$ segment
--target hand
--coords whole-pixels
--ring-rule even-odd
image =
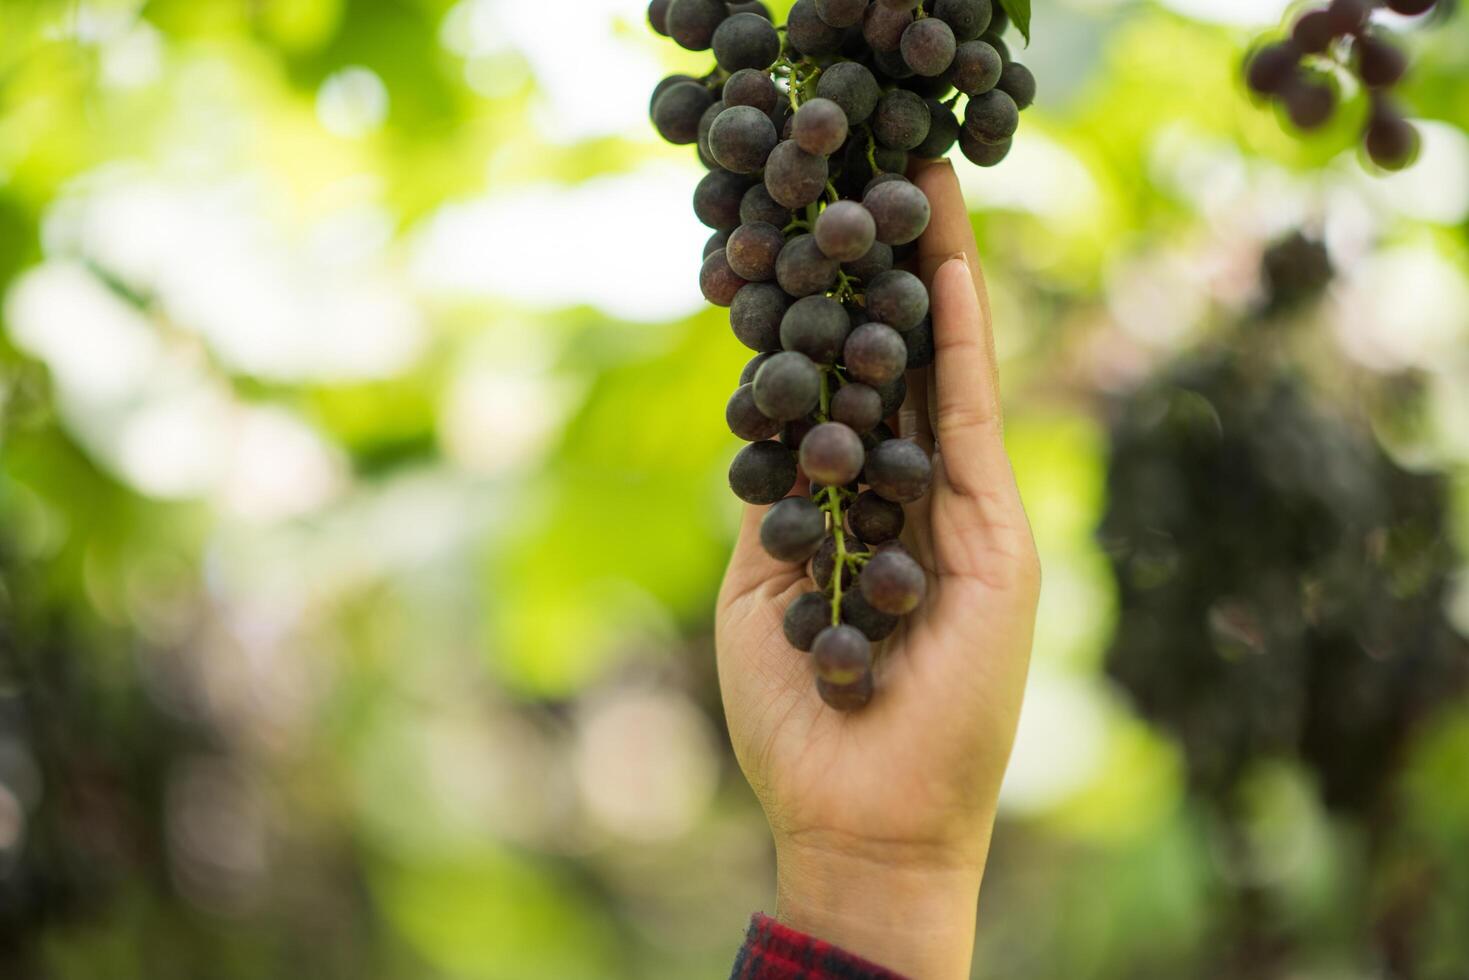
[[[869,706],[847,715],[827,707],[818,696],[809,655],[791,649],[782,632],[783,611],[797,596],[814,588],[802,567],[776,562],[760,547],[758,529],[766,508],[748,507],[719,601],[716,634],[722,696],[736,756],[765,811],[775,839],[778,865],[776,917],[787,924],[921,980],[969,976],[976,904],[1003,775],[1012,748],[1028,667],[1040,580],[1037,554],[1003,442],[997,368],[988,302],[969,219],[953,168],[944,162],[920,165],[913,178],[930,199],[934,219],[919,244],[919,273],[931,289],[937,363],[930,371],[910,373],[910,396],[900,415],[901,434],[937,448],[931,493],[908,507],[903,542],[930,577],[927,599],[887,643],[877,671],[877,692]]]

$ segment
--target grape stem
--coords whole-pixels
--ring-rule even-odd
[[[841,621],[841,604],[843,588],[842,580],[848,564],[842,511],[841,488],[833,486],[826,488],[827,505],[825,509],[831,515],[833,532],[836,548],[835,562],[832,577],[832,626],[839,626]]]

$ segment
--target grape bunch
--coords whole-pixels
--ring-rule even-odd
[[[653,125],[669,143],[694,146],[708,171],[693,193],[694,214],[711,229],[699,282],[708,301],[728,310],[735,337],[755,353],[726,406],[731,431],[747,443],[730,466],[730,488],[748,504],[771,505],[760,528],[761,544],[779,562],[808,563],[814,586],[785,610],[785,635],[794,648],[812,653],[822,699],[839,710],[858,709],[872,698],[874,650],[925,597],[926,575],[900,543],[905,505],[929,491],[932,461],[915,442],[897,438],[888,423],[906,397],[905,371],[929,368],[935,358],[928,289],[907,267],[932,214],[925,193],[905,176],[911,159],[944,157],[954,146],[980,166],[994,166],[1008,154],[1021,114],[1035,97],[1035,79],[1000,39],[1010,19],[989,0],[797,0],[780,28],[761,4],[702,0],[652,0],[648,14],[653,29],[692,51],[712,50],[716,65],[704,78],[678,74],[659,82],[650,105]],[[791,495],[801,472],[810,480],[810,494]]]
[[[1406,120],[1390,94],[1406,73],[1409,64],[1403,50],[1372,25],[1373,14],[1381,7],[1404,16],[1419,16],[1432,10],[1439,0],[1332,0],[1328,5],[1303,12],[1295,21],[1288,38],[1261,46],[1249,57],[1245,81],[1254,92],[1277,101],[1295,126],[1304,131],[1316,130],[1328,122],[1337,108],[1338,96],[1335,74],[1344,72],[1354,77],[1367,94],[1369,106],[1362,140],[1368,157],[1382,169],[1399,170],[1414,162],[1420,144],[1416,129]]]

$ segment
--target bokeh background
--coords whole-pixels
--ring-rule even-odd
[[[723,976],[751,911],[771,906],[772,858],[763,820],[726,748],[712,667],[711,608],[738,515],[723,474],[734,448],[721,411],[746,355],[699,296],[693,153],[660,145],[647,123],[647,94],[662,75],[706,65],[646,30],[641,0],[3,0],[0,30],[0,975],[19,978],[638,978]],[[977,978],[1459,978],[1469,970],[1469,710],[1459,692],[1469,598],[1461,571],[1469,513],[1469,16],[1390,22],[1417,62],[1404,94],[1425,138],[1419,165],[1395,177],[1367,173],[1353,145],[1359,94],[1325,134],[1299,142],[1241,90],[1239,64],[1253,39],[1288,16],[1280,0],[1043,0],[1025,52],[1042,90],[1008,161],[991,171],[959,166],[994,293],[1013,453],[1047,569],[1033,677],[978,924]],[[1260,268],[1266,246],[1297,229],[1326,244],[1334,276],[1282,311]],[[1289,542],[1305,496],[1358,561],[1333,579]],[[1235,439],[1219,483],[1187,487],[1194,431]],[[1298,654],[1334,607],[1340,655]],[[1183,568],[1197,587],[1185,602],[1153,602]]]

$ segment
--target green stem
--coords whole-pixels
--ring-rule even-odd
[[[866,157],[874,174],[883,173],[887,172],[878,166],[875,156],[875,137],[870,127],[863,127],[866,129],[867,141],[867,150]]]

